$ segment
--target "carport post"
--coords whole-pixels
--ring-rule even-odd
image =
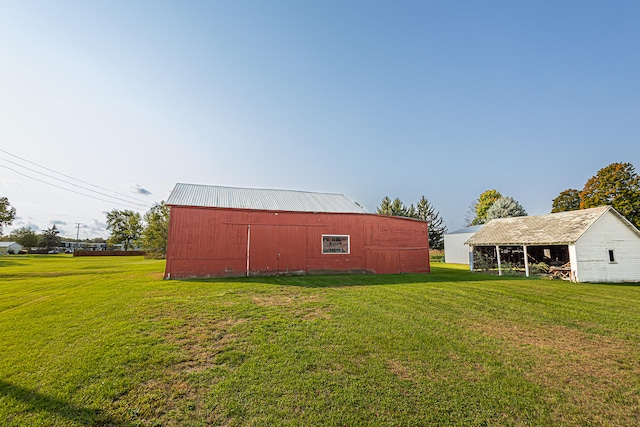
[[[528,257],[527,246],[525,245],[523,245],[524,255],[525,273],[526,277],[529,277],[529,270]]]
[[[501,267],[501,263],[500,254],[499,245],[496,245],[496,249],[498,268],[499,276],[503,275],[502,274]]]

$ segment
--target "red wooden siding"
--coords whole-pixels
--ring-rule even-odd
[[[411,273],[430,272],[427,224],[416,220],[368,214],[282,212],[172,206],[165,278],[242,276],[249,275],[335,272],[366,272],[383,274],[404,272]],[[322,234],[329,235],[348,235],[350,239],[350,254],[322,254]]]

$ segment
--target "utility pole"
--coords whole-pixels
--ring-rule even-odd
[[[75,249],[77,250],[79,246],[79,230],[81,223],[75,223],[76,225],[77,230],[76,247]]]

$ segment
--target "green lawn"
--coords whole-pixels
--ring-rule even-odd
[[[58,256],[0,256],[0,425],[21,426],[139,425],[308,426],[528,425],[617,426],[638,425],[640,418],[640,286],[575,284],[560,281],[489,276],[446,264],[434,264],[430,275],[393,275],[307,276],[212,280],[162,281],[164,262],[136,257],[77,258]]]

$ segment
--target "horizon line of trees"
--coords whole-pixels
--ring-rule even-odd
[[[611,206],[640,230],[640,178],[631,163],[613,163],[601,169],[586,182],[582,190],[568,189],[561,192],[552,202],[552,213],[584,209],[607,205]],[[143,216],[131,210],[122,210],[114,209],[107,213],[107,230],[111,233],[107,241],[110,245],[121,244],[126,251],[136,246],[154,256],[165,257],[168,237],[169,208],[163,201],[154,206]],[[416,205],[412,204],[407,206],[397,197],[393,201],[386,195],[377,209],[377,214],[407,217],[425,221],[429,224],[429,246],[433,249],[442,249],[444,238],[447,228],[439,213],[423,195]],[[492,219],[509,217],[526,216],[528,212],[512,197],[503,195],[494,189],[484,191],[470,205],[465,216],[466,226],[484,224]],[[61,242],[58,229],[54,225],[38,234],[28,227],[23,227],[12,232],[8,237],[26,247],[38,247],[48,249],[59,247]],[[10,204],[6,197],[0,197],[0,237],[4,226],[11,225],[16,215],[16,210]]]
[[[38,233],[28,226],[22,227],[12,231],[8,236],[2,238],[3,241],[15,241],[24,247],[28,252],[34,248],[44,250],[48,250],[60,248],[62,240],[61,236],[58,234],[60,233],[55,224],[53,226]]]
[[[101,243],[105,242],[111,245],[122,244],[124,251],[137,247],[149,254],[158,257],[165,257],[168,237],[169,208],[163,201],[155,205],[143,216],[131,210],[122,210],[114,209],[107,213],[107,230],[111,233],[108,239],[99,238],[82,240],[88,243]],[[51,227],[39,233],[27,226],[14,230],[7,236],[2,236],[3,227],[12,224],[16,214],[15,208],[11,206],[6,197],[0,197],[0,240],[17,242],[26,248],[34,248],[50,250],[60,248],[63,240],[55,224]]]

